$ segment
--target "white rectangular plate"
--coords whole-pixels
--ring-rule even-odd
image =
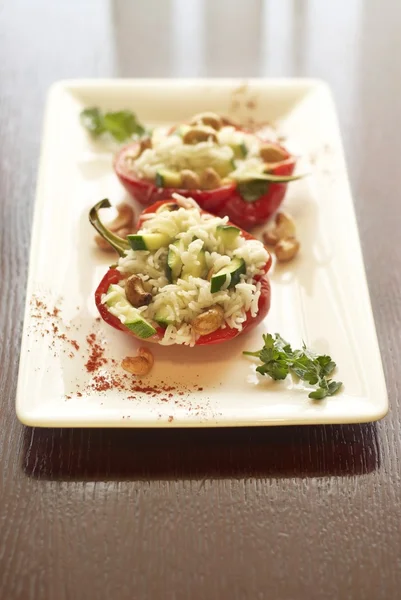
[[[173,427],[345,423],[371,421],[383,417],[389,409],[355,219],[334,106],[326,84],[313,80],[98,80],[94,81],[65,81],[54,85],[48,98],[34,220],[17,398],[17,415],[24,424],[40,426]],[[254,331],[224,345],[202,348],[152,346],[156,362],[151,374],[131,391],[112,385],[104,392],[102,382],[125,377],[120,365],[122,357],[135,354],[139,343],[96,319],[93,292],[112,259],[96,249],[87,216],[89,207],[102,198],[109,197],[114,205],[128,198],[112,170],[112,153],[105,143],[92,143],[79,124],[79,112],[85,107],[95,105],[105,109],[131,108],[147,124],[166,124],[186,119],[199,111],[210,110],[249,120],[276,122],[279,134],[287,136],[287,146],[301,156],[298,169],[312,175],[289,186],[284,206],[295,218],[302,250],[296,260],[272,271],[272,309],[265,322]],[[279,332],[295,346],[304,342],[316,351],[331,354],[339,366],[334,378],[345,382],[340,394],[316,403],[308,398],[308,389],[290,379],[277,383],[256,374],[254,362],[242,356],[242,351],[260,349],[264,331]],[[94,334],[108,362],[93,374],[85,367],[91,347],[86,337]],[[130,379],[123,379],[126,389],[132,384]]]

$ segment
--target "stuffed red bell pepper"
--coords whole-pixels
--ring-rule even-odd
[[[114,167],[119,178],[129,193],[145,206],[162,199],[169,198],[175,192],[194,199],[202,209],[220,216],[228,216],[236,225],[248,229],[264,222],[277,210],[285,195],[286,183],[301,176],[293,175],[295,160],[279,143],[268,142],[236,125],[230,125],[219,115],[212,113],[203,113],[194,117],[189,123],[177,126],[164,133],[157,129],[153,136],[131,144],[121,150],[116,157]]]
[[[140,216],[137,232],[123,239],[110,232],[99,219],[98,209],[111,206],[108,200],[101,201],[90,211],[90,222],[120,255],[117,265],[109,269],[96,290],[95,301],[101,316],[107,323],[138,338],[165,345],[184,344],[189,346],[220,343],[231,339],[257,325],[266,315],[270,306],[270,285],[266,276],[271,264],[271,257],[262,243],[229,222],[228,217],[220,218],[201,210],[194,201],[175,194],[172,199],[160,201],[146,209]]]

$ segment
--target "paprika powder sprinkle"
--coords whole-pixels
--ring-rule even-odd
[[[95,371],[108,362],[104,355],[104,349],[97,341],[96,335],[93,332],[86,337],[86,340],[90,348],[90,354],[88,360],[85,364],[86,371],[90,373]]]
[[[70,389],[64,397],[67,401],[74,397],[81,398],[86,395],[109,392],[111,390],[126,393],[126,399],[132,401],[143,400],[143,395],[154,401],[176,403],[179,407],[191,410],[190,399],[190,394],[201,389],[198,385],[188,386],[165,380],[158,381],[152,384],[147,381],[130,377],[127,373],[121,371],[119,363],[115,358],[107,356],[106,349],[102,340],[97,332],[93,331],[86,336],[86,348],[81,350],[85,370],[90,379],[84,384],[74,383],[74,389]],[[46,301],[33,296],[31,300],[32,312],[31,316],[35,318],[34,325],[31,326],[30,333],[39,336],[51,335],[49,347],[56,358],[60,352],[72,359],[77,356],[71,351],[71,347],[78,352],[81,344],[64,332],[79,331],[79,326],[65,323],[62,318],[60,308],[56,307],[49,308]],[[179,404],[175,398],[181,396]],[[184,395],[188,397],[184,401]]]
[[[79,345],[77,341],[69,337],[64,333],[60,332],[62,328],[69,329],[63,322],[60,316],[61,309],[56,306],[50,309],[45,301],[33,296],[30,303],[32,308],[30,316],[36,319],[36,323],[33,328],[33,332],[45,337],[45,335],[52,335],[53,337],[52,346],[55,347],[55,340],[64,341],[71,345],[75,350],[79,350]],[[74,354],[69,353],[69,357],[74,357]],[[63,349],[63,353],[67,353],[67,349]]]

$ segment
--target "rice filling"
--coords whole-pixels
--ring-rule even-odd
[[[241,331],[249,313],[253,316],[257,316],[261,287],[254,277],[264,274],[264,268],[270,257],[262,243],[256,240],[247,240],[239,234],[226,248],[217,228],[227,227],[228,219],[201,213],[197,204],[174,193],[174,199],[181,207],[177,210],[148,214],[137,235],[160,233],[168,235],[172,242],[155,250],[129,250],[118,262],[117,268],[124,277],[117,285],[113,285],[102,298],[102,302],[108,305],[109,312],[119,318],[122,323],[126,323],[132,308],[126,300],[125,280],[132,275],[137,275],[141,278],[144,290],[152,295],[152,301],[147,305],[135,309],[145,319],[151,323],[159,323],[158,316],[163,313],[165,332],[160,343],[164,345],[181,344],[193,346],[199,336],[192,325],[193,321],[206,310],[217,305],[222,307],[224,316],[222,328],[229,327]],[[231,287],[231,276],[228,272],[219,290],[213,293],[207,276],[212,269],[216,273],[228,266],[235,258],[245,262],[245,267],[236,284]],[[174,281],[169,280],[166,268],[168,256],[178,257],[182,265],[182,272]],[[203,270],[202,276],[195,275]]]

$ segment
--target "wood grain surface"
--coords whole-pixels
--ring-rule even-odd
[[[114,0],[0,0],[0,346],[0,600],[35,599],[268,600],[397,600],[401,594],[400,362],[401,348],[401,205],[401,87],[399,74],[401,3],[397,0],[302,0]],[[332,87],[337,103],[354,194],[370,290],[391,404],[390,415],[376,425],[198,431],[38,430],[18,424],[14,408],[33,203],[45,96],[49,85],[59,78],[112,76],[312,76],[325,78]]]

